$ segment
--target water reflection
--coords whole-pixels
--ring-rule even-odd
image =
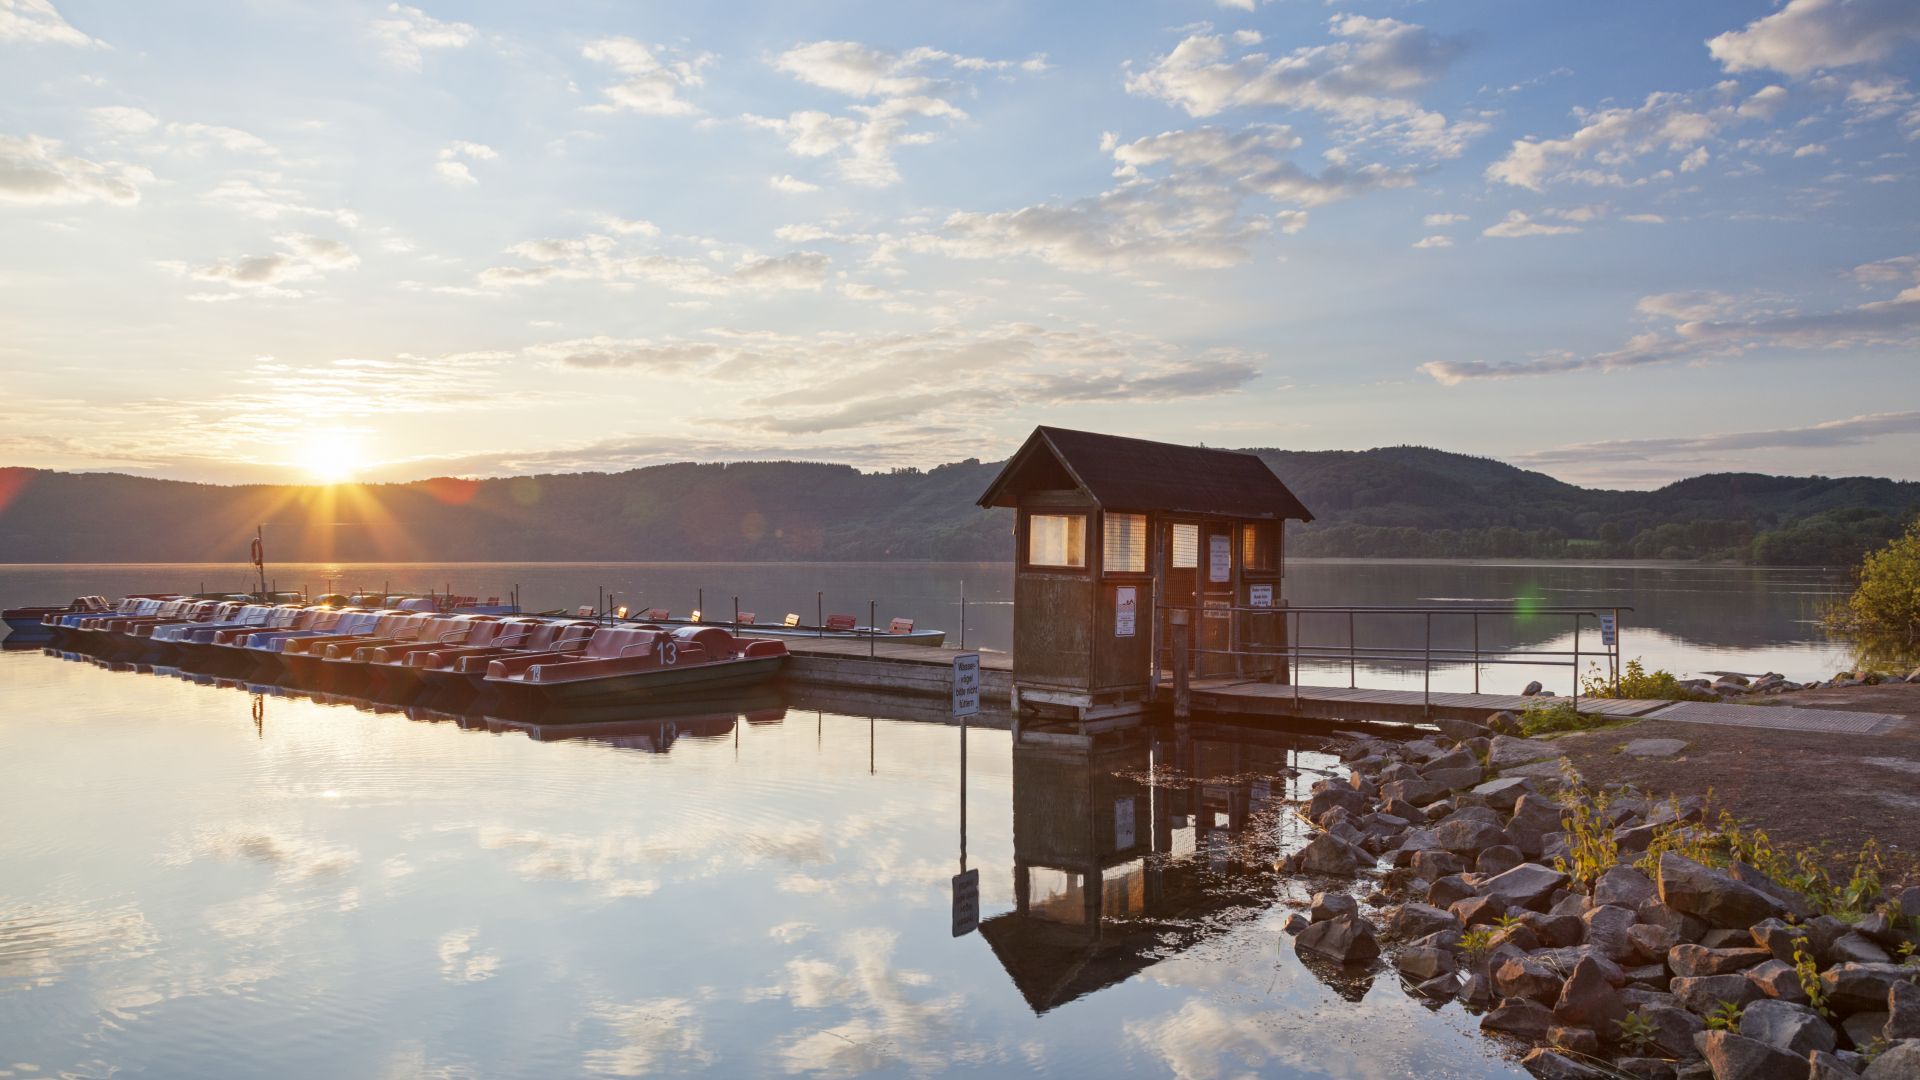
[[[1453,1006],[1431,1013],[1392,984],[1325,980],[1281,947],[1276,924],[1310,887],[1275,873],[1276,859],[1302,839],[1290,808],[1332,762],[1315,739],[1195,724],[1063,742],[923,716],[924,722],[806,694],[557,724],[88,657],[13,653],[0,658],[0,780],[18,795],[0,810],[0,1046],[51,1070],[199,1075],[906,1075],[1510,1075],[1511,1069]],[[981,869],[980,933],[951,937],[950,878],[963,865]]]

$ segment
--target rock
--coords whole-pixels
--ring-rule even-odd
[[[1478,761],[1472,754],[1456,749],[1427,760],[1421,767],[1422,774],[1431,779],[1434,771],[1478,766]]]
[[[1877,911],[1861,919],[1853,928],[1856,932],[1870,939],[1884,948],[1897,949],[1903,936],[1895,927],[1892,920],[1885,911]]]
[[[1889,1018],[1884,1028],[1883,1035],[1890,1043],[1905,1039],[1920,1039],[1920,984],[1902,982],[1894,984],[1890,989],[1888,1000]]]
[[[1664,927],[1648,923],[1637,923],[1628,930],[1628,938],[1634,949],[1635,955],[1650,962],[1658,962],[1664,969],[1667,956],[1679,943],[1673,932]]]
[[[1423,903],[1411,903],[1403,905],[1389,914],[1387,921],[1387,933],[1392,938],[1409,940],[1423,937],[1444,930],[1459,930],[1462,924],[1448,912]]]
[[[1592,908],[1582,916],[1586,928],[1585,941],[1595,951],[1616,963],[1631,959],[1634,949],[1629,933],[1636,923],[1636,913],[1631,909],[1615,905],[1599,905]]]
[[[1554,898],[1549,910],[1549,914],[1582,917],[1593,905],[1590,899],[1583,893],[1561,890]]]
[[[1809,1070],[1806,1058],[1749,1038],[1714,1029],[1696,1036],[1696,1046],[1712,1068],[1715,1080],[1805,1080]]]
[[[1606,1073],[1549,1049],[1537,1046],[1522,1059],[1521,1066],[1533,1076],[1542,1080],[1605,1080]],[[1566,1047],[1574,1053],[1586,1053],[1580,1048]],[[1597,1038],[1593,1041],[1597,1050]]]
[[[1400,951],[1394,960],[1398,970],[1417,982],[1425,982],[1444,975],[1452,976],[1457,969],[1453,953],[1443,948],[1427,947],[1408,947]]]
[[[1445,785],[1423,778],[1395,781],[1384,784],[1381,790],[1382,797],[1393,802],[1404,802],[1417,806],[1424,806],[1445,797],[1451,789]]]
[[[1885,949],[1864,935],[1857,932],[1849,932],[1836,939],[1828,951],[1828,956],[1833,963],[1890,963],[1892,958]]]
[[[1470,721],[1442,717],[1436,719],[1434,723],[1441,733],[1458,742],[1462,742],[1478,737],[1490,736],[1493,732],[1488,726]]]
[[[1675,853],[1669,852],[1660,856],[1658,889],[1660,901],[1680,912],[1697,916],[1713,927],[1746,928],[1776,913],[1780,906],[1774,899],[1752,887]]]
[[[1809,1080],[1855,1080],[1859,1074],[1842,1059],[1833,1053],[1816,1051],[1809,1055]]]
[[[1854,1048],[1863,1050],[1871,1046],[1881,1037],[1888,1019],[1888,1012],[1875,1010],[1855,1013],[1845,1017],[1840,1023],[1841,1030]]]
[[[1679,1002],[1670,994],[1663,991],[1650,990],[1629,986],[1622,990],[1622,997],[1631,1009],[1638,1011],[1654,1007],[1681,1008]]]
[[[1483,769],[1477,764],[1455,768],[1441,769],[1428,769],[1424,778],[1434,783],[1444,785],[1450,790],[1457,791],[1471,788],[1481,783],[1484,778]]]
[[[1680,941],[1697,942],[1706,932],[1708,928],[1704,922],[1694,917],[1674,910],[1658,900],[1654,899],[1640,905],[1636,911],[1641,921],[1661,926],[1673,932]]]
[[[1513,818],[1509,823],[1509,827],[1522,825],[1547,833],[1558,831],[1563,828],[1564,811],[1551,797],[1531,790],[1519,798],[1514,805]],[[1531,784],[1530,778],[1518,778]]]
[[[1556,1025],[1547,1032],[1547,1041],[1549,1045],[1572,1053],[1596,1057],[1600,1053],[1601,1044],[1598,1034],[1592,1029],[1578,1026]]]
[[[1431,738],[1423,738],[1405,743],[1401,745],[1402,752],[1409,757],[1422,762],[1428,761],[1447,753],[1447,750]]]
[[[1667,955],[1668,966],[1675,976],[1692,977],[1734,974],[1756,966],[1772,958],[1770,951],[1758,948],[1732,949],[1709,948],[1702,945],[1680,944],[1672,948]]]
[[[1478,1008],[1484,1007],[1492,1001],[1493,995],[1491,979],[1485,973],[1477,972],[1468,977],[1461,987],[1459,993],[1460,1000],[1471,1007]]]
[[[1512,735],[1517,735],[1522,729],[1522,721],[1518,714],[1503,710],[1490,714],[1486,721],[1486,726],[1497,733]]]
[[[1808,998],[1798,978],[1796,970],[1791,964],[1777,959],[1771,959],[1746,971],[1745,975],[1765,997],[1800,1004],[1807,1004]]]
[[[1389,800],[1381,803],[1379,812],[1410,823],[1424,820],[1424,814],[1412,804],[1401,800]]]
[[[1483,897],[1472,897],[1455,902],[1448,911],[1469,928],[1482,925],[1492,925],[1506,913],[1506,909],[1496,901]]]
[[[1452,997],[1458,992],[1460,984],[1456,976],[1448,973],[1419,983],[1414,988],[1416,993],[1424,997],[1442,1000]]]
[[[1632,984],[1660,988],[1666,987],[1670,981],[1670,975],[1663,962],[1625,969],[1627,977]]]
[[[1912,1080],[1920,1075],[1920,1041],[1906,1040],[1892,1046],[1877,1057],[1861,1075],[1862,1080]]]
[[[1550,947],[1564,947],[1578,944],[1584,935],[1585,924],[1578,916],[1566,915],[1552,915],[1526,910],[1518,916],[1519,922],[1532,930],[1542,945]]]
[[[1448,908],[1457,901],[1478,895],[1460,874],[1452,874],[1434,881],[1426,895],[1426,902],[1438,908]]]
[[[1537,786],[1532,779],[1521,777],[1504,777],[1485,782],[1472,789],[1471,794],[1484,800],[1486,805],[1508,813],[1512,812],[1519,799],[1527,793],[1537,793]]]
[[[1332,876],[1352,877],[1358,872],[1360,860],[1349,845],[1327,833],[1320,833],[1294,856],[1295,864],[1301,871]]]
[[[1313,895],[1310,906],[1310,921],[1316,923],[1346,915],[1354,915],[1358,913],[1358,903],[1352,895],[1336,892],[1320,892]]]
[[[1920,981],[1920,966],[1906,965],[1843,963],[1821,972],[1821,981],[1831,1007],[1840,1012],[1857,1012],[1885,1008],[1894,983]]]
[[[1507,999],[1525,999],[1547,1004],[1558,1003],[1565,980],[1561,974],[1550,965],[1532,956],[1507,960],[1492,971],[1493,988],[1500,997]]]
[[[1835,1034],[1832,1025],[1809,1007],[1772,999],[1762,999],[1745,1006],[1739,1026],[1739,1034],[1789,1052],[1803,1059],[1813,1051],[1831,1051],[1835,1049]]]
[[[1515,922],[1495,931],[1491,939],[1491,948],[1497,948],[1503,945],[1509,946],[1521,953],[1530,953],[1542,948],[1542,943],[1532,929],[1524,923]]]
[[[1409,864],[1417,875],[1436,882],[1446,877],[1461,874],[1466,868],[1466,862],[1458,855],[1443,850],[1435,849],[1415,852]]]
[[[1672,979],[1669,990],[1690,1011],[1704,1017],[1724,1001],[1742,1006],[1759,998],[1761,993],[1743,974]]]
[[[1329,812],[1335,809],[1344,809],[1353,814],[1359,814],[1367,809],[1367,797],[1361,792],[1345,785],[1341,785],[1334,781],[1319,781],[1305,809],[1305,816],[1318,823]]]
[[[1554,1007],[1554,1017],[1563,1024],[1612,1032],[1617,1022],[1625,1017],[1627,1009],[1617,990],[1593,958],[1585,958],[1575,964]]]
[[[1688,745],[1684,740],[1668,738],[1642,738],[1630,741],[1621,750],[1625,754],[1638,757],[1670,757],[1682,752]]]
[[[1695,1055],[1694,1036],[1705,1030],[1705,1023],[1701,1018],[1682,1008],[1667,1006],[1643,1006],[1636,1011],[1653,1029],[1653,1047],[1666,1057],[1688,1058]]]
[[[1517,907],[1543,911],[1552,892],[1567,883],[1567,875],[1537,863],[1524,863],[1482,882],[1479,887],[1482,895],[1501,905],[1503,909]]]
[[[1475,871],[1483,875],[1493,876],[1511,869],[1525,861],[1523,854],[1515,847],[1508,845],[1494,845],[1481,851],[1475,862]]]
[[[1522,690],[1520,696],[1540,696],[1544,690],[1542,685],[1539,681],[1535,680],[1529,682]]]
[[[1284,925],[1285,932],[1289,934],[1297,934],[1306,929],[1310,924],[1309,920],[1304,916],[1296,912],[1290,914]]]
[[[1616,1069],[1625,1075],[1643,1080],[1674,1080],[1675,1071],[1672,1063],[1659,1058],[1623,1057],[1616,1060],[1614,1064]]]
[[[1464,855],[1475,854],[1487,848],[1504,844],[1508,839],[1504,831],[1497,826],[1484,821],[1453,818],[1437,826],[1434,831],[1437,839],[1445,850]]]
[[[1488,763],[1490,767],[1500,770],[1558,757],[1560,750],[1548,741],[1499,735],[1492,740],[1488,753]]]
[[[1295,939],[1296,950],[1309,952],[1344,965],[1351,965],[1369,962],[1378,957],[1380,950],[1372,925],[1356,915],[1350,914],[1312,924]]]
[[[1804,896],[1780,884],[1769,876],[1748,864],[1735,860],[1729,866],[1727,872],[1733,879],[1758,891],[1774,900],[1781,911],[1799,920],[1808,920],[1814,916],[1814,908]]]
[[[1507,998],[1481,1019],[1481,1030],[1510,1034],[1529,1041],[1539,1042],[1553,1025],[1553,1015],[1547,1007],[1533,1000],[1522,998]]]
[[[1758,946],[1767,950],[1774,959],[1791,964],[1796,942],[1807,933],[1806,929],[1793,926],[1777,918],[1769,918],[1753,925],[1750,931],[1753,942]]]
[[[1636,910],[1644,903],[1657,898],[1657,887],[1644,873],[1631,866],[1617,865],[1606,870],[1596,879],[1592,894],[1595,904],[1613,904]]]

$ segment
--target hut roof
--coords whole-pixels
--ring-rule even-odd
[[[1311,513],[1258,456],[1241,452],[1173,444],[1040,425],[1007,464],[978,501],[980,506],[1012,506],[1022,491],[1078,487],[1105,509],[1176,512],[1241,518],[1313,520]]]

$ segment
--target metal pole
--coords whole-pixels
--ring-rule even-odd
[[[1350,689],[1357,687],[1355,617],[1353,610],[1348,610],[1349,630],[1349,661]]]
[[[1614,641],[1612,653],[1613,678],[1617,686],[1621,674],[1620,655],[1620,626],[1619,609],[1615,607],[1612,611],[1614,618]]]
[[[1481,672],[1480,653],[1479,618],[1479,613],[1477,609],[1473,614],[1474,666],[1474,694],[1480,694],[1480,676]]]
[[[1292,612],[1293,624],[1288,643],[1289,659],[1289,680],[1293,687],[1296,712],[1300,704],[1300,686],[1302,675],[1299,657],[1300,642],[1299,638],[1300,620],[1300,612]]]
[[[824,636],[824,621],[823,592],[817,591],[816,596],[817,615],[816,616],[816,636]]]
[[[733,599],[733,615],[732,628],[736,633],[739,627],[739,611],[738,598],[736,595]]]
[[[1424,615],[1425,629],[1425,657],[1423,663],[1424,684],[1423,689],[1423,707],[1427,717],[1431,716],[1430,690],[1431,686],[1431,634],[1432,616],[1430,612]]]
[[[964,576],[960,584],[960,648],[965,651],[966,645],[966,604]]]
[[[870,657],[876,656],[878,634],[877,625],[877,601],[870,599],[870,615],[868,627],[870,650]]]
[[[1576,612],[1573,616],[1574,629],[1573,640],[1573,666],[1574,674],[1572,696],[1574,710],[1577,715],[1578,710],[1580,675],[1579,663],[1580,659],[1579,651],[1580,647],[1580,615]]]

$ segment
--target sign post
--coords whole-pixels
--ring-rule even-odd
[[[973,932],[979,927],[979,869],[973,868],[953,876],[952,936],[958,938]]]
[[[952,715],[960,718],[979,714],[980,692],[980,655],[976,652],[956,653],[953,660],[952,695]]]

